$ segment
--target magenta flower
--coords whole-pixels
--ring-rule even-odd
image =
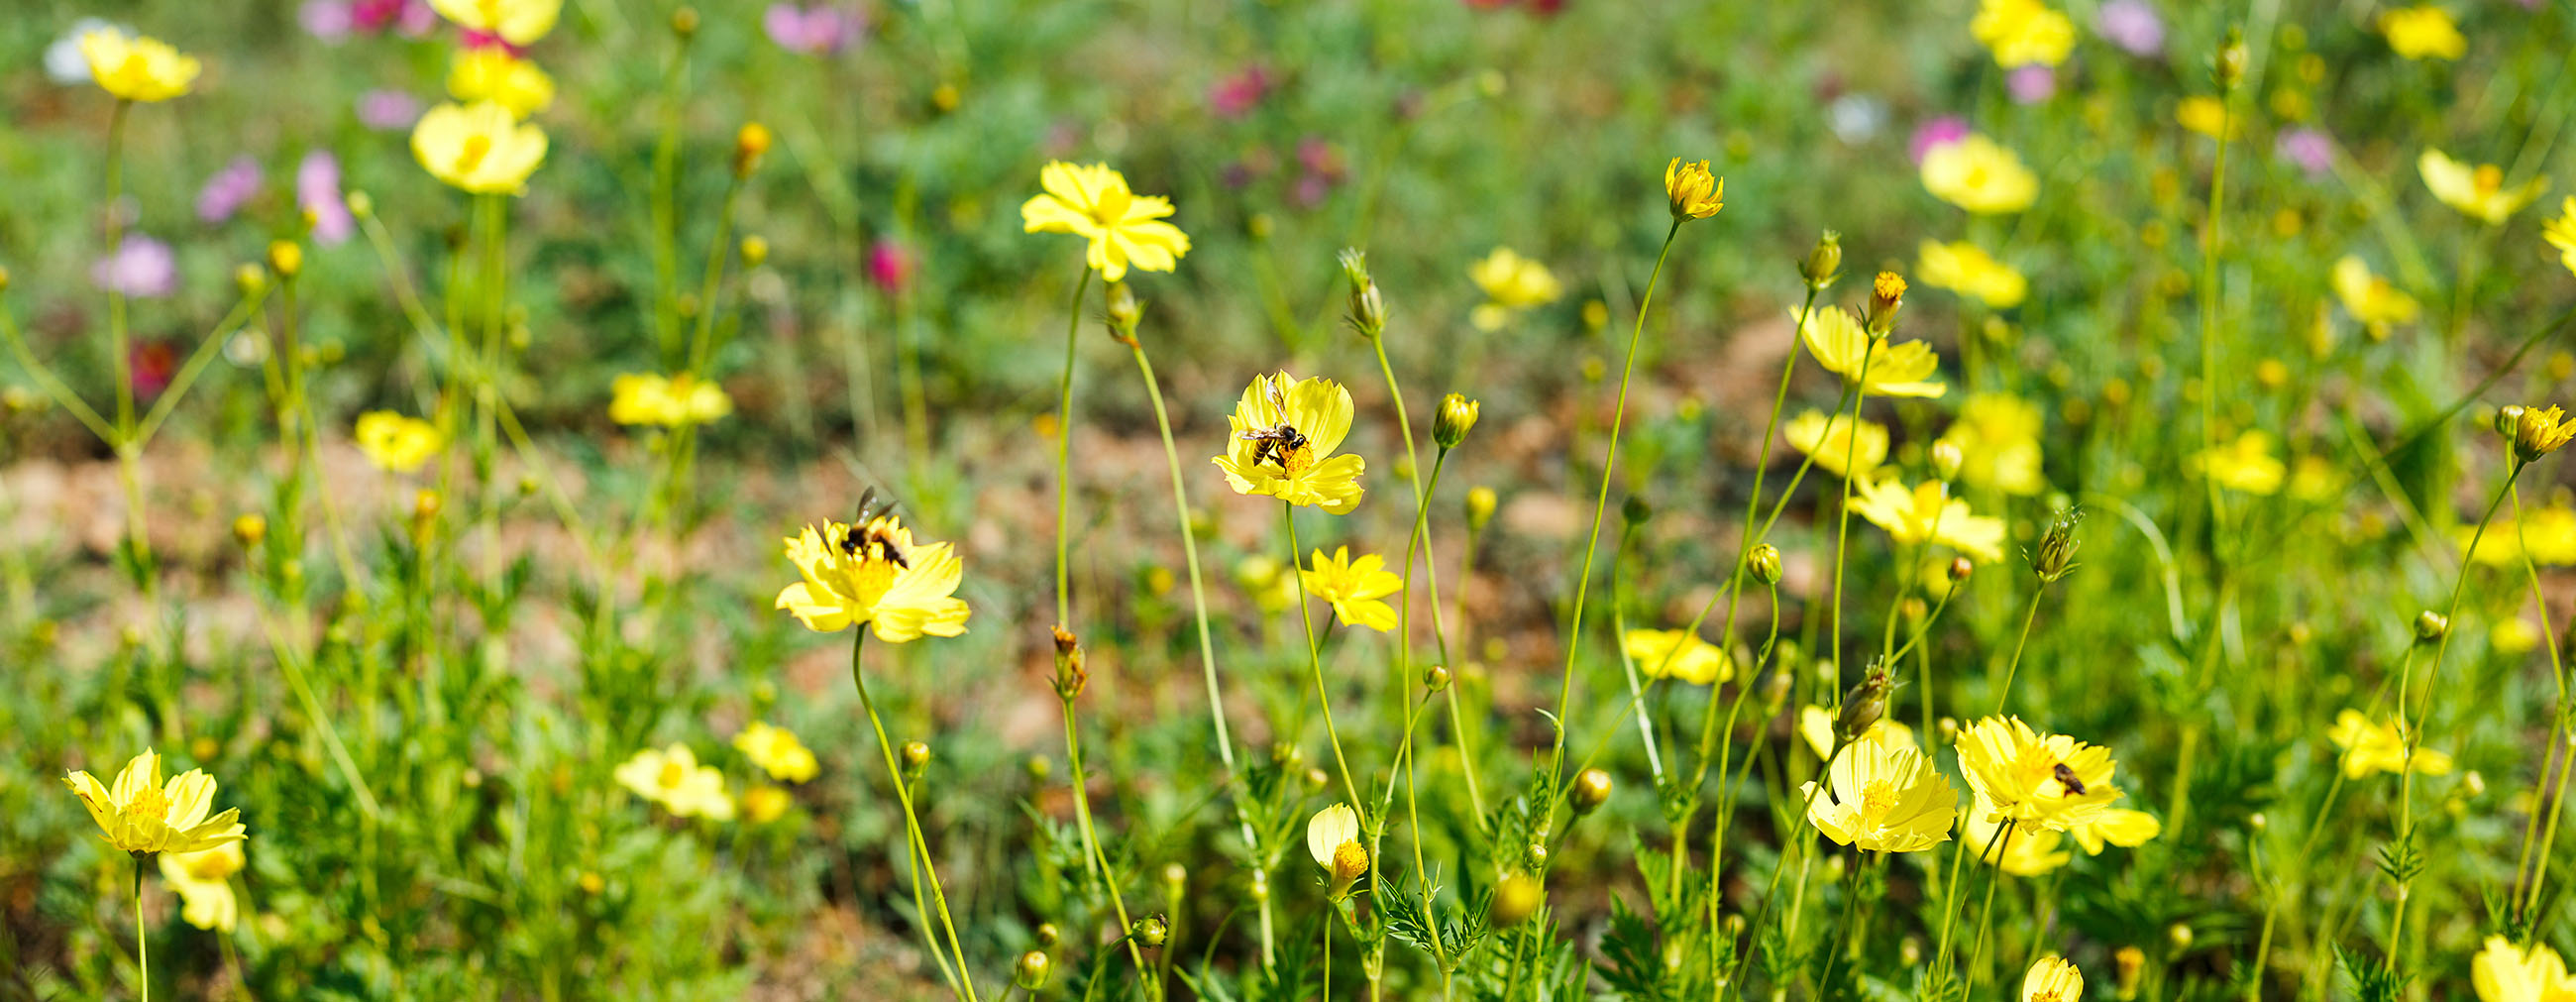
[[[881,290],[890,294],[901,293],[908,285],[915,267],[912,255],[904,245],[890,238],[881,238],[872,244],[867,253],[865,266],[868,279]]]
[[[249,155],[240,155],[209,178],[201,189],[195,208],[201,221],[211,224],[226,221],[258,193],[261,175],[257,162]]]
[[[1959,116],[1942,116],[1926,122],[1915,130],[1909,141],[1908,148],[1910,158],[1918,165],[1931,149],[1964,139],[1971,132],[1967,122]]]
[[[2017,67],[2007,73],[2006,79],[2007,89],[2012,99],[2018,104],[2028,105],[2044,102],[2056,94],[2056,75],[2054,69],[2044,64],[2033,63]]]
[[[1264,67],[1254,64],[1222,79],[1209,89],[1207,99],[1212,111],[1220,118],[1231,119],[1241,118],[1255,108],[1268,94],[1273,83],[1270,75]]]
[[[764,30],[773,43],[788,51],[803,54],[827,54],[839,51],[857,34],[859,27],[856,17],[832,6],[819,4],[809,8],[790,3],[777,3],[766,9],[763,19]]]
[[[319,244],[336,245],[345,241],[354,232],[354,222],[340,190],[341,171],[335,157],[327,151],[315,150],[308,153],[299,164],[296,179],[297,200],[299,208],[310,215],[313,222],[312,234]]]
[[[92,271],[93,283],[101,289],[137,298],[156,298],[170,295],[176,290],[177,278],[174,253],[168,244],[141,234],[131,234],[124,237],[115,251],[94,263]]]
[[[370,128],[382,131],[407,131],[423,112],[421,101],[406,92],[388,89],[369,90],[359,96],[356,107],[358,119]]]
[[[2108,0],[2098,10],[2097,27],[2102,35],[2116,46],[2135,56],[2147,57],[2159,54],[2164,43],[2164,28],[2161,19],[2152,6],[2144,0]]]
[[[129,347],[127,362],[133,390],[138,397],[147,400],[154,398],[169,387],[178,367],[178,353],[169,343],[155,340],[139,340]]]
[[[2323,176],[2331,172],[2333,165],[2334,145],[2330,137],[2317,129],[2306,127],[2297,127],[2282,131],[2276,139],[2275,154],[2297,165],[2311,176]]]
[[[348,0],[307,0],[298,8],[298,22],[309,35],[328,44],[339,44],[351,34],[357,23],[356,16]]]

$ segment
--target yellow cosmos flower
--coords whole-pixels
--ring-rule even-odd
[[[1232,488],[1240,494],[1277,497],[1291,504],[1318,507],[1332,514],[1345,514],[1356,506],[1363,493],[1358,481],[1366,466],[1362,456],[1332,454],[1350,430],[1355,407],[1348,391],[1337,383],[1320,377],[1298,380],[1283,372],[1257,377],[1245,390],[1229,420],[1231,430],[1226,453],[1211,460],[1223,470]]]
[[[2576,421],[2570,421],[2560,406],[2525,406],[2516,421],[2512,439],[2516,459],[2524,463],[2533,462],[2557,451],[2576,439]]]
[[[2543,233],[2545,241],[2560,252],[2560,263],[2572,273],[2576,273],[2576,196],[2563,199],[2561,215],[2544,222]]]
[[[495,46],[459,50],[452,64],[446,83],[450,95],[460,102],[492,101],[505,107],[517,118],[524,119],[550,105],[556,93],[552,78],[532,61],[515,57],[506,49]]]
[[[2088,856],[2099,856],[2106,844],[2127,848],[2134,848],[2156,838],[2161,832],[2161,822],[2153,816],[2141,811],[2123,808],[2114,808],[2105,811],[2091,821],[2071,826],[2067,831]]]
[[[2008,839],[1998,839],[1996,835],[2001,823],[1983,819],[1979,810],[1969,810],[1962,815],[1960,839],[1977,850],[1979,863],[1997,866],[2006,874],[2025,878],[2042,876],[2070,862],[2074,855],[2064,847],[2065,834],[2049,830],[2015,830]]]
[[[2001,560],[2005,526],[2001,519],[1973,514],[1965,501],[1949,497],[1947,484],[1931,480],[1910,489],[1894,477],[1861,484],[1850,509],[1887,532],[1897,542],[1908,545],[1945,544],[1984,563]]]
[[[2537,627],[2519,616],[2500,619],[2490,628],[2489,643],[2498,653],[2510,656],[2525,654],[2537,648],[2542,637]]]
[[[753,824],[766,824],[784,816],[792,806],[792,796],[785,790],[776,786],[758,785],[746,790],[739,800],[744,817]]]
[[[774,607],[792,612],[809,630],[828,633],[868,624],[881,642],[904,643],[926,635],[952,638],[965,632],[969,605],[953,595],[962,580],[962,562],[947,542],[915,544],[911,531],[893,514],[879,514],[857,527],[830,520],[820,529],[808,524],[798,537],[785,539],[786,555],[802,572],[803,580],[783,588]]]
[[[1488,332],[1500,329],[1513,313],[1544,305],[1560,298],[1563,292],[1562,284],[1544,264],[1522,256],[1507,247],[1497,247],[1486,257],[1472,264],[1468,272],[1470,278],[1487,296],[1488,301],[1476,309],[1470,318],[1474,326]]]
[[[1989,48],[1999,66],[2009,68],[2034,64],[2056,67],[2067,58],[2075,42],[2075,28],[2067,16],[2035,0],[1983,0],[1969,28],[1975,39]]]
[[[1832,842],[1874,852],[1917,852],[1949,840],[1956,799],[1947,779],[1912,746],[1862,740],[1833,760],[1828,770],[1829,796],[1810,780],[1800,790],[1809,803],[1808,818]]]
[[[1815,309],[1804,326],[1803,339],[1811,354],[1823,365],[1848,381],[1861,377],[1864,359],[1868,365],[1863,395],[1936,398],[1946,393],[1946,384],[1935,380],[1940,360],[1926,342],[1886,340],[1871,348],[1872,339],[1850,313],[1839,307],[1827,306]]]
[[[1791,446],[1814,460],[1815,465],[1838,476],[1867,476],[1885,461],[1889,446],[1889,435],[1885,426],[1863,419],[1855,425],[1849,415],[1837,414],[1830,416],[1811,408],[1800,413],[1784,427],[1784,435]],[[1846,471],[1846,459],[1853,470]],[[1857,427],[1857,442],[1852,430]]]
[[[439,181],[469,193],[523,195],[526,180],[544,160],[548,147],[547,137],[537,125],[519,122],[510,109],[495,101],[481,101],[468,105],[442,104],[426,112],[415,126],[411,144],[416,160]]]
[[[1987,215],[2019,212],[2035,202],[2039,178],[2024,165],[2017,155],[1982,134],[1973,133],[1958,140],[1934,146],[1925,153],[1918,170],[1924,187],[1938,198],[1973,213]]]
[[[2083,995],[2083,979],[2081,973],[2073,963],[2055,955],[2048,955],[2036,961],[2026,974],[2021,994],[2021,1002],[2081,1002]]]
[[[2576,509],[2562,503],[2526,509],[2518,528],[2510,523],[2493,526],[2479,539],[2472,559],[2479,564],[2498,567],[2519,566],[2526,552],[2534,563],[2546,566],[2576,565]],[[2476,527],[2464,524],[2454,528],[2453,539],[2456,547],[2465,552]]]
[[[2359,779],[2379,772],[2402,774],[2408,767],[2405,739],[2394,720],[2374,721],[2358,711],[2346,708],[2339,713],[2335,724],[2328,734],[2329,740],[2342,750],[2340,765],[2346,779]],[[2418,747],[2411,768],[2419,775],[2446,775],[2453,766],[2453,758],[2445,752]]]
[[[1108,282],[1122,281],[1129,266],[1149,271],[1170,272],[1191,247],[1187,234],[1163,219],[1176,211],[1167,197],[1133,195],[1124,176],[1104,163],[1085,166],[1058,161],[1047,164],[1041,172],[1042,194],[1030,198],[1021,206],[1025,232],[1068,232],[1087,239],[1086,262]]]
[[[431,7],[450,21],[469,30],[497,36],[513,46],[525,47],[540,39],[554,27],[560,15],[563,0],[432,0]]]
[[[1348,547],[1343,546],[1328,557],[1320,548],[1314,551],[1311,566],[1300,570],[1303,586],[1311,597],[1327,601],[1340,621],[1382,632],[1391,631],[1398,623],[1395,609],[1381,599],[1398,591],[1402,586],[1401,578],[1386,569],[1384,560],[1377,554],[1366,554],[1354,559],[1350,557]]]
[[[1959,449],[1962,459],[1958,477],[1970,484],[2018,496],[2034,496],[2043,492],[2047,485],[2043,475],[2040,439],[2044,419],[2039,407],[2012,395],[1988,392],[1970,395],[1963,403],[1959,415],[1938,441],[1952,444]]]
[[[676,742],[663,750],[645,749],[614,769],[614,779],[637,795],[658,804],[677,817],[703,817],[720,821],[732,820],[736,809],[720,770],[699,764],[688,745]]]
[[[2274,436],[2258,429],[2246,431],[2232,442],[2203,449],[2192,458],[2190,466],[2196,474],[2215,477],[2222,486],[2247,493],[2266,496],[2277,493],[2287,476],[2287,466],[2273,454]]]
[[[1831,759],[1836,741],[1834,712],[1822,706],[1809,705],[1800,709],[1799,734],[1819,760]],[[1883,717],[1854,739],[1854,744],[1875,743],[1887,746],[1920,749],[1912,728],[1889,717]]]
[[[188,853],[162,853],[157,860],[160,871],[168,883],[183,899],[182,919],[194,927],[204,930],[230,932],[236,928],[239,915],[238,902],[229,881],[230,876],[244,869],[246,858],[240,842],[227,842],[209,849]]]
[[[102,784],[87,770],[70,773],[64,782],[80,799],[102,831],[104,839],[120,851],[136,854],[198,852],[247,838],[236,808],[209,816],[218,782],[198,769],[161,781],[161,758],[149,749],[124,765],[111,786]]]
[[[2184,98],[2178,103],[2175,113],[2176,122],[2189,131],[2213,138],[2220,138],[2223,130],[2225,138],[2232,140],[2241,136],[2243,126],[2242,117],[2231,115],[2222,99],[2206,95],[2197,95]]]
[[[733,738],[732,744],[772,778],[783,781],[801,783],[812,779],[818,772],[817,760],[792,731],[755,720]]]
[[[1921,282],[1979,300],[1991,308],[2006,309],[2019,305],[2027,295],[2027,281],[2019,271],[1999,261],[1974,244],[1963,241],[1948,244],[1925,239],[1920,245],[1917,277]]]
[[[1677,220],[1708,218],[1716,214],[1723,208],[1724,180],[1713,176],[1706,160],[1686,164],[1679,158],[1673,158],[1668,165],[1665,177],[1671,215]]]
[[[2347,312],[2367,329],[2374,339],[2385,338],[2388,327],[2412,322],[2421,310],[2417,300],[2372,271],[2366,262],[2356,255],[2345,255],[2334,263],[2331,280],[2333,290]]]
[[[2111,782],[2116,765],[2107,748],[2085,744],[2065,735],[2041,735],[2017,718],[1987,717],[1959,736],[1957,747],[1963,773],[1977,796],[1979,812],[1996,821],[2014,820],[2025,833],[2042,829],[2060,831],[2097,820],[2123,792]]]
[[[684,373],[668,377],[649,373],[630,373],[618,376],[612,383],[613,396],[609,413],[612,420],[623,425],[654,425],[669,428],[710,423],[731,414],[733,406],[729,396],[712,381],[697,379]]]
[[[1622,648],[1641,674],[1654,678],[1672,677],[1696,685],[1714,685],[1732,679],[1732,660],[1715,646],[1693,634],[1682,630],[1637,629],[1628,631],[1622,637]]]
[[[2449,61],[2458,60],[2465,55],[2467,43],[2449,14],[2440,7],[2429,4],[2386,11],[2379,18],[2378,27],[2396,53],[2409,60],[2433,58]]]
[[[1337,803],[1318,812],[1310,819],[1306,834],[1310,856],[1328,873],[1328,894],[1337,900],[1348,894],[1353,883],[1368,870],[1369,855],[1359,841],[1362,833],[1357,812],[1348,803]]]
[[[2472,962],[2472,984],[2477,998],[2483,1002],[2565,1002],[2576,997],[2576,977],[2571,977],[2561,957],[2548,945],[2535,942],[2527,952],[2503,936],[2489,936]]]
[[[139,102],[158,102],[186,94],[202,69],[199,59],[181,53],[169,44],[148,37],[132,36],[113,28],[97,28],[81,33],[78,46],[98,87],[117,98]]]
[[[2549,186],[2547,177],[2538,177],[2518,186],[2505,188],[2502,169],[2494,164],[2482,164],[2475,167],[2453,160],[2439,149],[2428,148],[2419,157],[2418,169],[2428,189],[2438,200],[2464,214],[2490,224],[2500,224],[2539,196]]]
[[[445,444],[442,435],[434,423],[393,412],[380,410],[363,413],[354,425],[355,444],[372,464],[388,472],[407,473],[418,469],[439,452]]]
[[[1259,609],[1273,613],[1286,609],[1296,601],[1298,583],[1287,576],[1283,562],[1263,554],[1244,557],[1233,569],[1238,583]]]

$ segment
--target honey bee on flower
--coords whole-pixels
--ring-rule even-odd
[[[1231,430],[1226,453],[1213,459],[1239,494],[1277,497],[1293,505],[1317,507],[1332,514],[1347,514],[1363,496],[1359,480],[1366,467],[1362,456],[1334,453],[1350,429],[1355,408],[1347,388],[1321,377],[1298,380],[1283,372],[1257,377],[1245,390],[1229,420]]]
[[[774,607],[790,612],[811,631],[836,632],[856,626],[869,627],[880,641],[902,644],[924,636],[955,637],[965,632],[970,606],[953,594],[962,581],[962,563],[949,543],[916,543],[912,531],[892,512],[868,514],[864,501],[858,525],[829,521],[820,526],[807,525],[798,536],[785,539],[786,554],[804,577],[781,590]]]

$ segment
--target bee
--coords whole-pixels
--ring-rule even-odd
[[[909,569],[908,559],[886,529],[895,524],[891,516],[895,502],[889,497],[880,504],[875,488],[871,487],[862,494],[855,519],[838,542],[839,548],[850,558],[879,557],[901,568]]]
[[[1287,409],[1283,394],[1277,381],[1265,381],[1265,389],[1272,407],[1281,415],[1282,421],[1269,427],[1248,430],[1238,434],[1240,439],[1256,443],[1252,463],[1275,462],[1284,470],[1290,457],[1307,446],[1308,438],[1285,420]]]
[[[2082,796],[2086,794],[2086,788],[2076,773],[2066,763],[2060,762],[2054,766],[2052,775],[2064,788],[2068,795]]]

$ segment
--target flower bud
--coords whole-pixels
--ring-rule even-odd
[[[2144,952],[2133,944],[2119,948],[2114,955],[2116,997],[2123,1002],[2130,1002],[2136,998],[2146,958]]]
[[[1123,343],[1130,343],[1135,329],[1141,320],[1142,305],[1130,286],[1122,281],[1109,283],[1106,291],[1104,311],[1106,320],[1116,337]]]
[[[739,251],[745,267],[758,267],[765,263],[770,247],[765,237],[757,235],[743,237],[739,244]]]
[[[2167,930],[2167,938],[2174,948],[2178,950],[2188,949],[2193,943],[2195,938],[2194,930],[2187,924],[2178,922],[2169,926]]]
[[[1185,888],[1188,876],[1188,868],[1177,861],[1166,863],[1159,874],[1167,888],[1172,894],[1177,895]]]
[[[1047,954],[1040,950],[1032,950],[1023,954],[1015,965],[1014,972],[1015,983],[1024,991],[1034,993],[1044,985],[1051,970],[1051,961]]]
[[[1823,232],[1805,260],[1800,265],[1800,272],[1810,289],[1820,291],[1833,283],[1838,276],[1842,259],[1838,232],[1829,229]]]
[[[926,743],[916,740],[906,742],[901,748],[901,756],[907,781],[917,781],[925,771],[931,757],[931,749]]]
[[[290,241],[280,240],[271,242],[267,249],[267,258],[270,268],[280,277],[291,280],[299,275],[303,264],[303,248]]]
[[[2419,641],[2428,643],[2438,641],[2444,638],[2450,627],[2447,616],[2426,609],[2418,615],[2414,623],[2415,635]]]
[[[1304,777],[1306,784],[1310,791],[1319,792],[1329,784],[1329,775],[1319,767],[1311,767],[1306,770]]]
[[[1434,433],[1435,441],[1442,450],[1455,448],[1476,424],[1480,414],[1480,402],[1469,399],[1460,394],[1450,392],[1441,401],[1435,419]]]
[[[1363,336],[1375,339],[1383,334],[1387,321],[1387,314],[1381,293],[1368,272],[1364,252],[1355,248],[1346,248],[1339,252],[1338,258],[1350,286],[1346,321]]]
[[[1488,922],[1492,928],[1510,928],[1529,918],[1545,904],[1546,892],[1540,881],[1526,874],[1516,872],[1504,878],[1496,888],[1489,907]]]
[[[1569,800],[1577,816],[1588,814],[1606,802],[1613,790],[1613,778],[1605,771],[1598,768],[1587,768],[1576,776],[1569,793]]]
[[[2081,545],[2076,532],[2082,517],[2080,509],[2062,508],[2055,513],[2036,547],[2026,554],[2034,571],[2043,583],[2054,583],[2078,566],[2073,558]]]
[[[1955,717],[1943,716],[1936,721],[1936,734],[1941,745],[1955,744],[1960,728],[1959,722]]]
[[[362,190],[353,190],[344,195],[344,205],[353,217],[362,221],[374,215],[374,204],[370,194]]]
[[[693,6],[681,6],[672,13],[669,20],[672,32],[684,41],[691,39],[697,32],[701,24],[700,15]]]
[[[1434,664],[1426,669],[1423,676],[1423,684],[1428,692],[1435,694],[1446,690],[1452,682],[1452,673],[1443,665]]]
[[[1060,625],[1053,627],[1056,668],[1053,686],[1060,699],[1070,701],[1080,696],[1087,685],[1088,677],[1084,654],[1075,636]]]
[[[5,266],[0,266],[0,291],[5,291],[8,287],[10,279],[10,274],[8,270]]]
[[[738,179],[747,177],[754,171],[773,144],[773,135],[767,127],[757,122],[749,122],[741,126],[737,133],[733,164],[733,170]]]
[[[1882,663],[1873,665],[1865,672],[1862,680],[1845,693],[1841,713],[1835,725],[1841,744],[1858,738],[1883,717],[1894,682],[1891,671]]]
[[[1974,569],[1973,561],[1964,556],[1955,556],[1948,568],[1948,575],[1951,581],[1958,583],[1964,583],[1970,577]]]
[[[1936,441],[1930,451],[1933,468],[1937,478],[1945,482],[1955,480],[1964,461],[1964,453],[1956,443],[1946,440]]]
[[[1764,543],[1754,546],[1747,557],[1747,567],[1754,578],[1766,587],[1775,586],[1781,581],[1784,572],[1781,551],[1773,544]]]
[[[1168,939],[1168,925],[1163,916],[1155,914],[1136,921],[1131,928],[1131,933],[1139,944],[1147,948],[1160,948]]]
[[[1639,495],[1632,494],[1623,499],[1621,511],[1623,523],[1632,527],[1641,525],[1650,520],[1653,514],[1652,505]]]
[[[247,297],[257,295],[266,288],[268,280],[268,272],[257,264],[244,263],[237,266],[234,273],[236,285],[241,295]]]
[[[256,513],[246,513],[237,517],[232,524],[232,532],[237,541],[245,548],[255,547],[265,540],[267,525],[264,517]]]
[[[1707,218],[1718,213],[1723,207],[1723,181],[1713,175],[1706,160],[1688,164],[1675,157],[1669,162],[1665,178],[1671,215],[1676,222]]]
[[[1053,922],[1043,922],[1036,929],[1034,934],[1036,943],[1041,949],[1052,948],[1060,940],[1060,930]]]
[[[1764,678],[1761,684],[1766,716],[1776,716],[1785,705],[1794,685],[1794,678],[1785,670],[1776,670]]]
[[[1893,272],[1881,271],[1875,277],[1866,320],[1866,329],[1871,336],[1883,338],[1890,333],[1896,315],[1902,306],[1907,284],[1902,277]]]
[[[2505,405],[2496,412],[2494,426],[2497,433],[2509,439],[2516,437],[2519,423],[2526,409],[2521,405]]]
[[[1497,494],[1492,488],[1480,485],[1469,489],[1465,499],[1465,513],[1470,532],[1480,532],[1486,527],[1496,510],[1498,502]]]
[[[1246,894],[1256,903],[1268,900],[1270,892],[1269,887],[1268,875],[1265,871],[1255,870],[1251,874]]]
[[[2213,63],[2213,77],[2223,91],[2232,91],[2242,83],[2249,58],[2249,53],[2241,29],[2231,28],[2223,44],[2216,54]]]

